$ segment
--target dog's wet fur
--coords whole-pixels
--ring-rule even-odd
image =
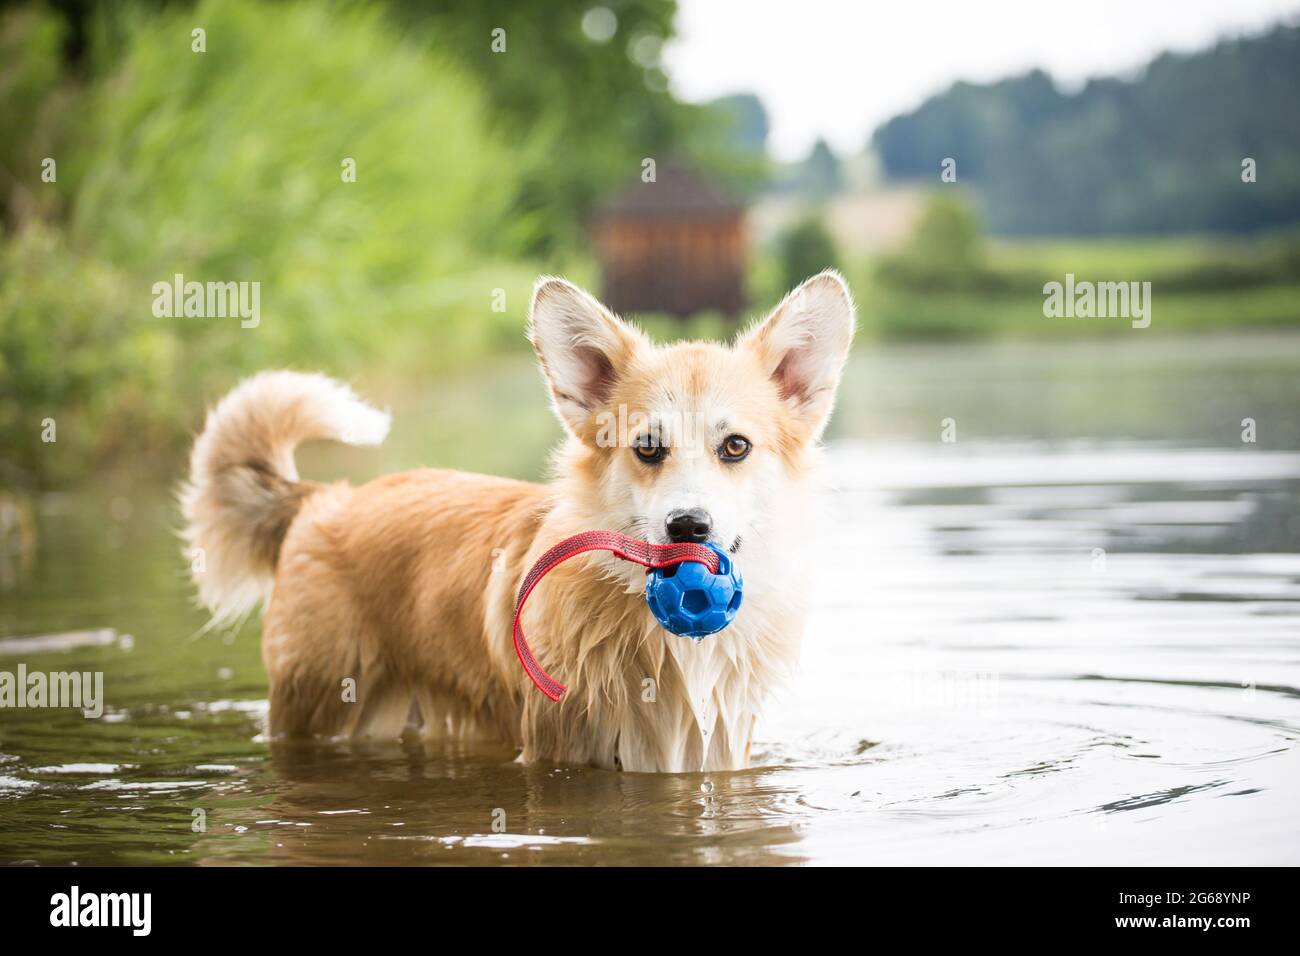
[[[697,342],[658,347],[579,288],[556,277],[537,281],[528,329],[566,438],[555,454],[554,480],[546,485],[428,468],[384,477],[358,487],[300,481],[292,455],[298,442],[327,437],[354,444],[377,444],[387,435],[388,418],[324,375],[266,371],[242,382],[209,413],[180,496],[199,598],[222,626],[264,606],[262,652],[270,683],[270,733],[288,736],[493,736],[519,746],[521,761],[551,761],[633,771],[689,771],[744,768],[749,760],[754,724],[764,700],[796,663],[805,620],[811,509],[819,443],[855,330],[853,299],[840,275],[829,271],[809,279],[731,346]],[[571,689],[555,703],[532,687],[511,644],[513,607],[520,580],[546,548],[577,532],[606,527],[662,543],[681,532],[684,513],[690,534],[732,552],[745,580],[745,604],[731,627],[699,641],[665,633],[644,606],[644,570],[602,554],[583,555],[557,568],[531,596],[523,622],[540,663]]]

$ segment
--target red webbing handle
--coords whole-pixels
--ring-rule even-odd
[[[513,626],[513,641],[519,660],[530,679],[551,701],[558,701],[567,688],[548,674],[537,661],[526,640],[521,622],[521,616],[526,599],[541,579],[555,567],[576,555],[595,550],[611,551],[618,558],[652,569],[693,561],[705,564],[712,574],[718,573],[719,563],[717,554],[705,545],[692,543],[654,544],[615,531],[595,530],[577,534],[563,540],[545,552],[532,567],[522,582],[516,604]]]

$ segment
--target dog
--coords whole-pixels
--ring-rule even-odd
[[[855,331],[855,306],[843,277],[829,270],[806,281],[731,345],[697,342],[660,346],[563,278],[542,277],[533,290],[527,329],[565,437],[554,458],[554,479],[546,485],[447,470],[423,469],[383,477],[358,487],[300,480],[292,452],[301,441],[330,437],[356,446],[381,443],[390,418],[324,375],[270,370],[244,380],[208,413],[179,496],[198,597],[217,625],[230,625],[263,606],[262,653],[269,680],[269,727],[273,737],[494,738],[516,746],[520,759],[652,773],[739,769],[749,765],[755,723],[765,699],[789,676],[797,661],[807,610],[813,502],[820,445]],[[558,567],[534,592],[522,619],[539,662],[571,690],[556,703],[532,687],[512,647],[513,607],[520,581],[540,555],[563,538],[590,529],[613,529],[654,542],[706,541],[729,553],[745,577],[745,603],[729,628],[699,641],[662,631],[644,604],[644,570],[602,553],[585,554]]]

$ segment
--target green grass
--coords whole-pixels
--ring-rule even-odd
[[[850,270],[850,279],[859,297],[863,331],[883,337],[1015,337],[1105,335],[1133,328],[1129,320],[1117,318],[1050,318],[1043,315],[1043,284],[1073,274],[1077,280],[1151,282],[1151,325],[1147,332],[1222,330],[1228,328],[1300,325],[1300,245],[1294,232],[1248,238],[1179,237],[1108,240],[1024,240],[989,242],[978,271],[941,274],[935,288],[926,288],[923,281],[881,271],[871,262]]]
[[[991,269],[1014,276],[1040,276],[1045,273],[1059,276],[1068,271],[1098,279],[1125,279],[1158,283],[1167,288],[1242,288],[1300,279],[1300,233],[1291,230],[1250,237],[1172,237],[1108,240],[1046,240],[992,243],[987,255]]]
[[[1028,240],[1002,240],[989,242],[987,252],[994,267],[1015,271],[1038,270],[1061,273],[1082,268],[1094,271],[1148,276],[1152,273],[1178,270],[1223,257],[1239,258],[1256,251],[1260,243],[1255,241],[1218,239],[1211,237],[1192,237],[1096,239],[1063,238]]]
[[[859,298],[862,331],[883,337],[1025,337],[1105,335],[1138,330],[1154,335],[1174,331],[1201,331],[1240,327],[1270,327],[1300,324],[1300,282],[1242,290],[1162,293],[1157,285],[1152,288],[1150,328],[1135,330],[1127,318],[1051,318],[1044,316],[1042,294],[986,295],[943,293],[930,294],[873,288]]]

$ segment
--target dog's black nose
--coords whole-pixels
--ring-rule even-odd
[[[710,515],[702,509],[675,510],[667,516],[666,528],[669,539],[675,543],[701,543],[707,540],[711,532],[712,526]]]

